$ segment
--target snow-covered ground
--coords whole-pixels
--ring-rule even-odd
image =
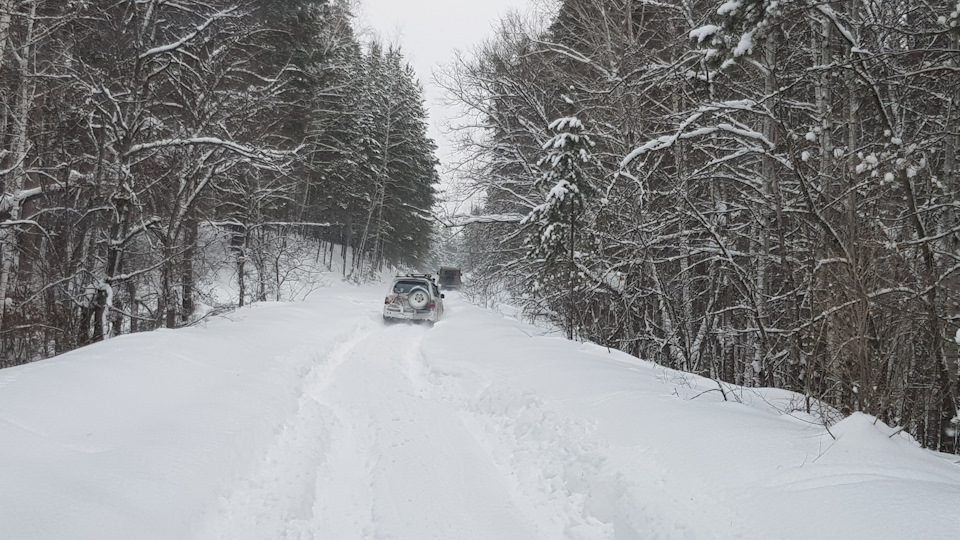
[[[714,382],[666,370],[612,350],[568,341],[448,295],[446,318],[434,327],[383,324],[380,312],[384,288],[335,284],[298,303],[259,304],[195,328],[126,336],[35,364],[0,371],[0,539],[450,539],[861,538],[956,538],[960,533],[960,466],[957,458],[920,449],[904,435],[856,414],[827,430],[795,407],[794,395],[733,389],[727,402]]]

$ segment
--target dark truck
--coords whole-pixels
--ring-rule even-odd
[[[460,268],[454,267],[441,267],[438,272],[439,280],[439,284],[445,289],[458,289],[462,286],[461,277],[461,272]]]

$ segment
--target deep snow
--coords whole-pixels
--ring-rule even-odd
[[[45,361],[0,371],[0,539],[399,539],[906,538],[953,538],[960,534],[960,466],[957,458],[920,449],[911,439],[863,415],[852,416],[827,430],[799,409],[796,396],[784,392],[732,389],[726,402],[714,382],[668,370],[594,345],[571,342],[448,295],[446,318],[434,327],[383,324],[379,315],[385,286],[358,287],[337,283],[298,303],[261,303],[195,328],[125,336]]]

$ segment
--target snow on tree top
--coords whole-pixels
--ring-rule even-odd
[[[583,129],[583,124],[577,117],[565,117],[554,120],[549,126],[549,129],[555,131],[568,130],[579,130]]]

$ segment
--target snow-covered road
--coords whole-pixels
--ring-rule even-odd
[[[291,538],[530,539],[543,537],[532,518],[521,512],[512,500],[514,484],[491,462],[455,405],[444,398],[428,374],[421,347],[428,328],[414,325],[390,325],[365,317],[358,326],[335,343],[311,372],[297,414],[283,429],[260,470],[226,501],[224,512],[208,536],[220,538]]]
[[[448,295],[446,318],[432,328],[407,324],[385,325],[380,318],[381,288],[335,284],[300,304],[260,304],[199,328],[127,336],[50,360],[0,372],[0,538],[29,539],[466,539],[851,538],[952,537],[960,516],[960,470],[956,457],[932,454],[866,416],[854,415],[827,431],[796,407],[795,396],[782,392],[729,389],[726,401],[714,382],[674,372],[591,344],[574,343]]]

